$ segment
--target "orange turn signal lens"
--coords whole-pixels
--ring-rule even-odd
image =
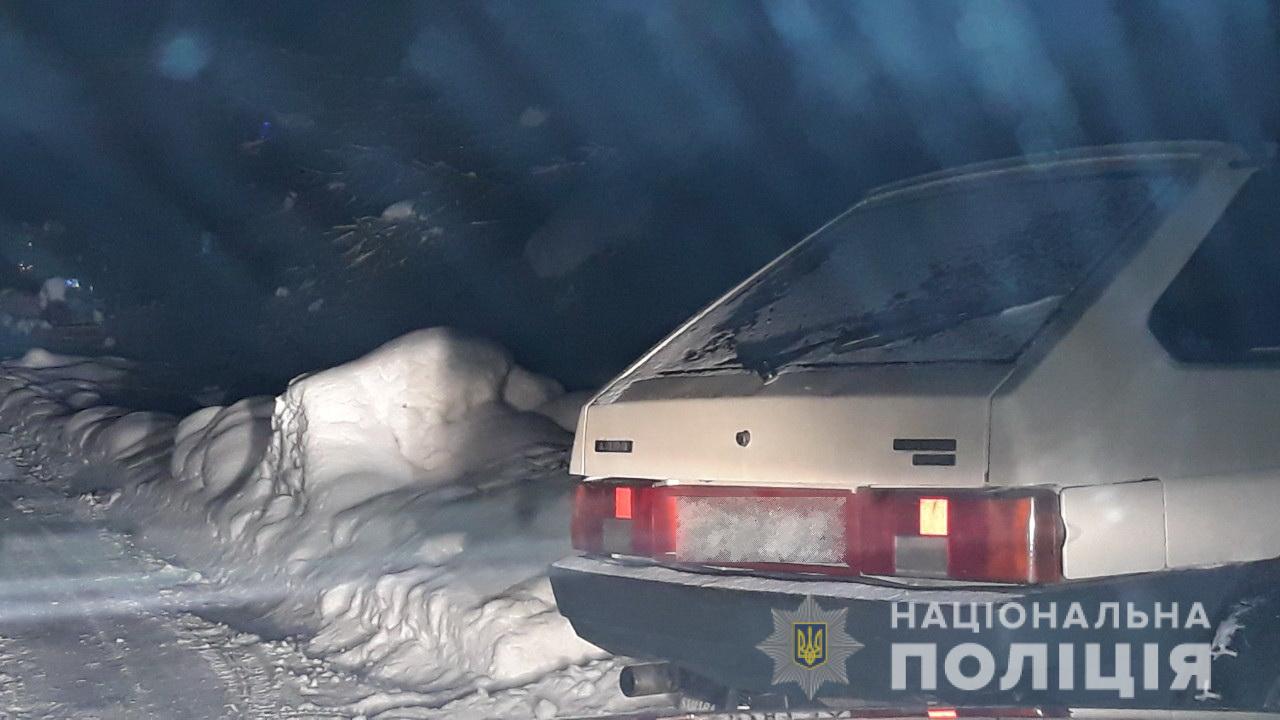
[[[633,488],[624,486],[618,486],[614,488],[614,517],[617,519],[624,519],[628,520],[633,519]]]
[[[944,537],[948,535],[948,498],[923,497],[919,499],[919,534],[923,536],[933,536]]]

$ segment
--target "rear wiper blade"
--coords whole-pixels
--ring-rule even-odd
[[[922,326],[894,333],[871,330],[867,325],[841,331],[831,336],[804,344],[753,364],[751,369],[767,383],[773,380],[781,369],[793,365],[821,348],[832,346],[837,354],[881,348],[905,340],[916,340],[927,338],[984,315],[975,316],[968,313],[958,313]]]
[[[817,350],[830,345],[835,345],[838,353],[883,346],[900,338],[875,332],[868,334],[857,334],[848,330],[843,330],[833,336],[810,342],[788,350],[773,357],[762,359],[752,365],[751,369],[767,383],[776,378],[778,371],[797,362]]]

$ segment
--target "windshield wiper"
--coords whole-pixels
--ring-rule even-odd
[[[864,331],[860,333],[845,329],[833,336],[810,342],[771,356],[762,358],[748,367],[767,383],[776,378],[778,371],[824,347],[835,345],[838,353],[879,347],[892,342],[900,338],[875,332]]]
[[[886,332],[875,329],[875,325],[863,324],[853,328],[842,329],[833,335],[799,345],[764,357],[746,366],[758,375],[767,383],[772,381],[781,369],[792,366],[821,349],[831,347],[836,355],[880,348],[906,340],[922,340],[954,328],[962,324],[979,318],[995,316],[1003,312],[1002,308],[998,310],[977,315],[961,312],[911,327],[911,323],[893,323],[907,326],[911,329],[895,332]],[[743,357],[740,347],[739,358]]]

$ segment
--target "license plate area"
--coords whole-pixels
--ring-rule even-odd
[[[737,564],[748,563],[782,563],[812,565],[837,565],[846,562],[846,496],[788,497],[734,497],[693,495],[674,497],[677,521],[675,537],[675,556],[680,562]]]

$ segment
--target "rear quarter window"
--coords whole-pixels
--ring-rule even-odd
[[[1182,362],[1228,364],[1280,363],[1280,176],[1274,171],[1260,173],[1251,178],[1156,304],[1149,318],[1150,330],[1172,357]]]

